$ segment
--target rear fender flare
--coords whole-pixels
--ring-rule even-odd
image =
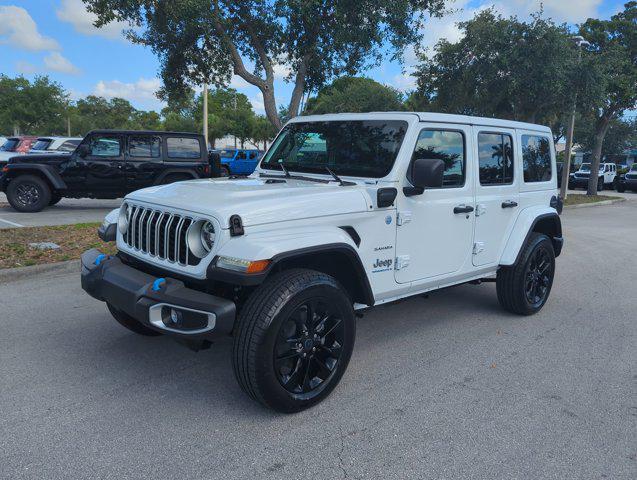
[[[556,256],[559,256],[563,240],[562,237],[561,220],[557,212],[554,208],[541,206],[527,208],[521,212],[515,224],[501,257],[500,265],[509,266],[515,264],[522,249],[530,236],[540,224],[543,230],[547,230],[546,234],[550,237],[554,245]]]

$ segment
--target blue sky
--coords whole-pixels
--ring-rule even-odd
[[[121,36],[122,25],[112,24],[102,29],[92,27],[93,18],[85,9],[81,0],[0,0],[0,45],[1,73],[11,76],[22,75],[30,78],[38,74],[46,74],[63,85],[74,98],[95,94],[109,98],[115,96],[126,98],[138,108],[149,109],[160,109],[162,105],[153,95],[161,84],[158,78],[158,63],[151,50],[130,43]],[[626,0],[456,0],[448,3],[449,13],[441,19],[433,19],[425,30],[425,45],[432,45],[442,37],[453,41],[459,38],[456,22],[471,18],[478,10],[492,6],[505,15],[515,14],[523,18],[538,10],[541,2],[546,15],[559,22],[575,24],[589,17],[607,18],[621,9]],[[405,53],[404,64],[386,62],[378,68],[361,73],[406,92],[414,86],[409,73],[414,64],[414,54],[409,51]],[[231,85],[248,96],[257,112],[263,113],[262,100],[257,88],[246,84],[241,78],[234,78]],[[283,65],[279,67],[280,77],[275,86],[278,103],[287,104],[292,87],[281,79],[286,71]]]

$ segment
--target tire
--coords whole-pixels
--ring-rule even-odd
[[[51,199],[49,203],[49,206],[51,206],[55,205],[60,202],[63,197],[59,195],[52,195]]]
[[[622,183],[618,183],[617,186],[617,192],[622,193],[624,193],[626,190],[625,186]]]
[[[228,177],[230,176],[230,172],[227,166],[221,166],[219,170],[220,177]]]
[[[597,191],[599,192],[604,190],[604,179],[602,178],[600,179],[598,179],[597,187]]]
[[[137,320],[126,313],[107,303],[107,306],[111,314],[118,323],[127,329],[137,334],[145,336],[160,336],[161,333],[145,326]]]
[[[544,234],[534,233],[523,248],[516,263],[512,266],[500,267],[497,274],[496,286],[498,301],[505,310],[520,315],[531,315],[537,313],[545,304],[550,294],[553,282],[555,270],[555,255],[551,240]],[[535,289],[529,288],[536,284]]]
[[[307,269],[293,269],[276,274],[254,291],[242,309],[235,330],[233,349],[233,370],[239,385],[251,398],[270,408],[283,413],[297,412],[313,406],[327,397],[339,382],[350,360],[355,338],[355,321],[352,302],[341,285],[329,275]]]
[[[34,175],[21,175],[14,178],[10,181],[6,190],[7,200],[14,209],[20,212],[38,212],[44,209],[51,202],[51,190],[46,181],[39,177]]]

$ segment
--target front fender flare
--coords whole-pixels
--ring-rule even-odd
[[[22,164],[18,163],[16,164],[7,164],[5,168],[7,169],[5,178],[9,181],[16,176],[23,173],[38,173],[45,177],[55,190],[63,190],[67,189],[67,186],[57,171],[52,167],[48,165],[38,164]]]

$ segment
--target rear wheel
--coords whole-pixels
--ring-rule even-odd
[[[498,299],[503,308],[513,313],[524,315],[530,315],[538,312],[545,304],[550,294],[555,272],[555,256],[552,242],[546,235],[534,233],[521,252],[517,262],[513,266],[502,267],[498,270],[496,284]]]
[[[48,206],[51,200],[51,190],[46,181],[39,177],[34,175],[21,175],[10,180],[6,191],[8,203],[16,210],[22,212],[38,212]]]
[[[256,290],[244,306],[238,319],[233,349],[233,369],[240,386],[250,397],[266,406],[281,412],[290,413],[305,409],[325,399],[337,385],[348,365],[354,345],[355,323],[352,302],[335,279],[325,274],[311,270],[295,269],[277,274]]]
[[[158,336],[162,334],[148,327],[147,327],[140,322],[123,311],[118,309],[107,302],[107,307],[114,318],[120,325],[133,332],[145,336]]]
[[[219,172],[220,170],[220,176],[223,177],[228,177],[230,176],[230,172],[227,166],[221,166]]]

